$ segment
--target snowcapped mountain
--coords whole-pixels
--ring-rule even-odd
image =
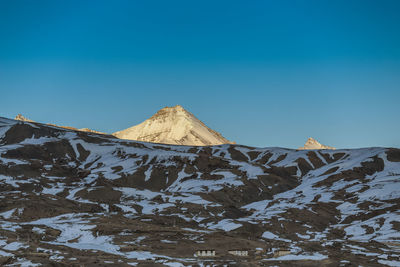
[[[400,266],[400,150],[393,148],[373,148],[326,150],[299,150],[280,148],[257,148],[228,144],[213,146],[179,146],[122,140],[110,136],[55,127],[44,124],[0,118],[0,265],[17,266],[101,266],[111,264],[121,266],[137,265],[144,266],[367,266]],[[204,251],[213,252],[211,256],[202,256]]]
[[[300,150],[305,150],[322,149],[335,149],[334,147],[328,146],[321,144],[316,140],[310,136],[303,147],[297,148]]]
[[[221,134],[209,128],[191,113],[186,111],[182,106],[178,105],[173,107],[166,107],[160,110],[150,118],[140,124],[118,132],[113,133],[113,135],[121,139],[135,140],[147,142],[180,145],[203,146],[226,144],[231,144],[233,143],[224,138]]]

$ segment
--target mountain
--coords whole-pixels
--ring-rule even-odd
[[[66,126],[59,126],[55,124],[48,123],[48,125],[49,125],[62,128],[79,131],[94,133],[101,134],[107,134],[102,132],[101,132],[89,129],[90,128],[81,128],[79,129],[74,127]],[[19,114],[13,119],[15,120],[29,122],[35,122],[35,121],[28,119],[22,115],[20,114]]]
[[[297,148],[300,150],[305,150],[322,149],[334,149],[336,148],[320,144],[318,141],[311,137],[308,139],[303,147]]]
[[[98,266],[110,265],[123,266],[324,266],[400,266],[400,148],[375,148],[323,150],[299,150],[280,148],[258,148],[229,144],[214,146],[174,146],[117,139],[111,136],[65,129],[44,124],[0,118],[0,265],[13,266]],[[202,256],[204,251],[211,251],[215,251],[215,256]]]
[[[191,113],[186,111],[182,106],[178,105],[173,107],[166,107],[160,110],[154,115],[140,124],[118,132],[113,133],[113,135],[121,139],[135,140],[147,142],[179,145],[204,146],[224,144],[231,144],[233,143],[224,138],[221,134],[209,128]]]

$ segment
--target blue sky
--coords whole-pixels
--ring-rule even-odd
[[[34,120],[112,132],[140,123],[164,106],[182,105],[209,126],[237,143],[262,147],[267,146],[300,147],[310,135],[323,143],[341,148],[376,146],[400,146],[400,11],[400,1],[354,1],[161,1],[8,1],[0,0],[0,116],[13,117],[19,112]]]

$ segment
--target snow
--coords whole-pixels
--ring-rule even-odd
[[[268,231],[267,231],[262,234],[262,237],[267,239],[276,240],[287,242],[292,242],[292,241],[287,239],[281,238],[278,236]]]
[[[6,257],[10,257],[14,256],[14,255],[8,252],[7,252],[0,250],[0,256]]]
[[[28,164],[28,161],[21,160],[17,159],[10,159],[2,157],[1,156],[1,149],[0,151],[0,162],[1,160],[2,164],[6,164],[11,165],[11,164],[20,165]]]
[[[33,138],[26,139],[18,144],[23,145],[42,145],[48,142],[55,142],[60,140],[58,138],[50,137],[52,138],[47,137],[43,137],[37,138],[31,137]]]
[[[126,241],[123,243],[128,244],[140,245],[141,241],[142,241],[148,237],[145,236],[140,236],[135,239],[130,241]]]
[[[6,230],[10,231],[15,232],[19,229],[21,229],[21,226],[15,223],[11,222],[4,221],[0,221],[1,228],[4,230]]]
[[[115,188],[113,189],[121,191],[123,193],[124,197],[129,198],[129,197],[140,198],[150,199],[154,198],[159,195],[160,195],[160,193],[151,191],[149,190],[141,190],[133,188],[125,187],[121,187],[119,188]]]
[[[38,227],[34,227],[33,226],[32,231],[37,233],[40,234],[44,234],[45,232],[45,230]]]
[[[1,175],[0,176],[0,181],[1,181],[14,187],[19,188],[18,182],[19,183],[29,183],[35,180],[31,179],[25,180],[20,179],[16,179],[12,177]]]
[[[11,243],[10,243],[4,246],[3,249],[11,251],[15,251],[20,249],[22,248],[26,248],[29,246],[19,242],[13,242]]]
[[[383,264],[389,266],[397,267],[400,266],[400,261],[394,260],[383,260],[379,259],[378,262],[378,263]]]
[[[370,207],[370,210],[392,206],[394,204],[386,203],[383,201],[400,198],[400,183],[397,182],[400,177],[400,175],[392,175],[399,169],[400,164],[395,162],[387,162],[386,155],[384,148],[367,148],[348,151],[350,150],[323,151],[327,154],[338,153],[345,153],[346,156],[335,162],[317,169],[311,171],[301,179],[301,184],[295,188],[279,194],[274,195],[273,200],[263,200],[251,203],[241,207],[254,212],[252,215],[246,218],[241,218],[238,220],[249,222],[263,218],[267,220],[280,215],[290,208],[303,209],[309,209],[308,205],[312,204],[315,197],[320,194],[319,202],[335,202],[339,204],[336,208],[340,211],[342,221],[349,215],[368,212],[360,209],[359,204],[366,201],[370,201],[378,204],[374,207]],[[362,223],[354,222],[345,228],[347,235],[352,239],[356,240],[360,239],[391,240],[399,239],[399,235],[391,226],[390,221],[399,220],[397,212],[390,212],[392,213],[374,217]],[[366,177],[367,182],[360,184],[355,180],[348,181],[340,180],[334,183],[331,187],[327,188],[323,186],[316,186],[316,184],[329,178],[331,175],[360,166],[361,162],[371,161],[374,155],[379,155],[385,162],[385,167],[384,171]],[[346,201],[334,199],[335,193],[343,188],[348,192],[354,194],[358,200],[354,203]],[[362,225],[374,225],[377,220],[383,217],[390,217],[385,220],[385,225],[381,228],[375,228],[375,234],[366,235]],[[287,166],[293,158],[297,158],[306,151],[298,151],[295,153],[288,154],[286,158],[274,165],[283,165]],[[328,170],[335,167],[339,167],[335,172],[327,175],[321,175]],[[279,154],[283,154],[282,149],[277,149],[278,153],[273,156],[277,158]],[[343,227],[343,225],[338,225],[335,227]]]
[[[1,213],[0,212],[0,216],[1,216],[5,219],[10,219],[13,213],[15,212],[16,208],[12,209],[8,211]]]
[[[173,192],[180,192],[193,193],[206,192],[217,191],[221,190],[225,186],[240,186],[244,185],[242,181],[235,175],[231,173],[225,172],[223,178],[214,180],[204,180],[199,178],[195,178],[183,181],[179,183],[175,183],[168,187],[166,191]]]
[[[181,267],[186,265],[181,264],[183,263],[175,262],[164,262],[163,264],[167,266],[174,267]]]
[[[153,260],[159,256],[150,252],[146,251],[131,251],[126,253],[126,257],[130,259],[143,260]]]
[[[210,229],[214,230],[216,229],[220,229],[227,232],[238,228],[242,226],[242,224],[239,224],[234,222],[230,219],[225,219],[220,221],[216,224],[211,223],[207,225],[207,228]]]
[[[126,205],[118,204],[116,204],[114,205],[120,208],[121,208],[124,213],[130,213],[135,214],[138,212],[135,209]]]
[[[86,214],[82,213],[65,214],[54,217],[41,219],[23,224],[36,225],[42,225],[61,231],[61,232],[56,241],[48,242],[51,244],[68,246],[69,247],[79,249],[85,249],[98,250],[110,253],[118,253],[119,247],[115,245],[111,244],[112,238],[108,236],[94,236],[91,230],[97,226],[93,225],[90,225],[88,220],[82,219]],[[74,242],[71,240],[77,240]]]
[[[315,260],[317,261],[327,259],[328,257],[322,254],[318,253],[308,255],[308,254],[297,255],[293,255],[291,254],[278,257],[274,258],[265,259],[265,260],[270,261],[284,261],[303,260]]]
[[[391,213],[387,213],[375,216],[367,220],[362,221],[357,221],[353,222],[348,226],[343,229],[350,240],[363,240],[367,241],[372,239],[378,241],[395,241],[400,239],[400,232],[393,228],[392,222],[400,222],[400,212],[393,212]],[[363,227],[364,226],[368,226],[374,228],[374,232],[368,235]],[[378,221],[383,219],[384,223],[381,227]]]
[[[146,170],[144,174],[145,174],[145,181],[148,181],[150,179],[152,171],[152,166],[151,166],[147,169],[149,170]]]
[[[34,263],[29,260],[21,258],[17,258],[17,262],[12,264],[8,264],[7,266],[11,266],[26,267],[31,267],[42,266],[42,264],[36,263]]]
[[[189,228],[185,227],[187,228],[182,228],[182,230],[193,232],[205,233],[209,233],[212,231],[202,230]]]
[[[170,203],[165,203],[161,204],[146,202],[148,201],[142,201],[138,204],[141,205],[143,207],[142,212],[144,214],[154,214],[154,212],[161,212],[166,208],[175,206],[174,204]]]
[[[177,242],[177,241],[163,240],[159,240],[163,243],[172,244],[176,244]]]
[[[65,189],[62,187],[55,187],[49,188],[43,187],[42,194],[46,194],[55,195],[63,191]]]
[[[205,200],[201,197],[197,195],[183,193],[181,196],[174,196],[176,195],[169,196],[169,201],[175,203],[179,201],[183,203],[190,203],[202,205],[221,206],[218,204],[211,205],[213,204],[213,203],[209,201]],[[166,198],[165,194],[164,197]]]
[[[153,254],[151,252],[143,251],[120,252],[120,247],[113,244],[113,237],[109,236],[97,235],[99,234],[94,235],[92,231],[97,225],[91,225],[89,219],[83,219],[90,214],[82,213],[71,213],[60,215],[55,217],[45,218],[22,224],[35,225],[42,225],[61,231],[60,235],[58,236],[56,240],[48,243],[54,245],[62,245],[81,250],[96,250],[117,255],[121,255],[130,259],[134,259],[143,260],[159,258],[170,258],[165,256]],[[16,245],[12,247],[18,247]]]
[[[244,172],[245,172],[249,180],[250,179],[257,179],[258,174],[259,175],[263,175],[265,174],[264,170],[260,167],[256,165],[250,164],[252,163],[242,162],[232,162],[232,165],[237,165],[241,167],[238,169]]]
[[[280,238],[276,235],[270,232],[267,231],[263,233],[262,236],[263,238],[270,239],[278,239]]]
[[[152,214],[156,211],[161,212],[165,209],[170,207],[174,207],[178,202],[187,203],[191,203],[200,205],[204,205],[219,206],[219,204],[215,204],[211,202],[205,200],[199,196],[185,193],[179,194],[166,192],[166,193],[159,192],[155,192],[148,190],[142,190],[131,188],[122,187],[114,189],[122,192],[123,194],[121,201],[122,204],[117,204],[124,212],[131,213],[136,213],[135,209],[130,207],[135,204],[143,207],[142,212],[144,214]],[[156,197],[160,195],[165,203],[158,203],[151,200]]]
[[[299,238],[306,239],[310,239],[311,238],[310,235],[304,235],[297,233],[296,234]]]
[[[51,260],[55,261],[59,261],[65,258],[63,257],[65,256],[59,255],[52,255],[48,258]]]

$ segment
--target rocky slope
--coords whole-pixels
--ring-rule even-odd
[[[192,114],[179,105],[173,107],[166,107],[160,110],[149,119],[140,124],[115,133],[113,135],[122,139],[134,140],[157,143],[180,145],[203,146],[226,144],[232,144],[219,133],[209,128]]]
[[[254,148],[229,144],[206,147],[164,145],[117,139],[109,136],[65,129],[42,124],[0,118],[0,264],[34,266],[102,266],[108,265],[129,266],[202,266],[206,265],[257,266],[400,266],[400,150],[392,148],[369,148],[349,150],[296,150],[280,148]],[[197,257],[197,250],[215,250],[215,256]],[[249,256],[230,255],[229,250],[247,251]]]
[[[335,149],[334,147],[323,145],[318,142],[318,141],[311,137],[308,139],[303,147],[297,148],[300,150],[305,150],[322,149]]]

